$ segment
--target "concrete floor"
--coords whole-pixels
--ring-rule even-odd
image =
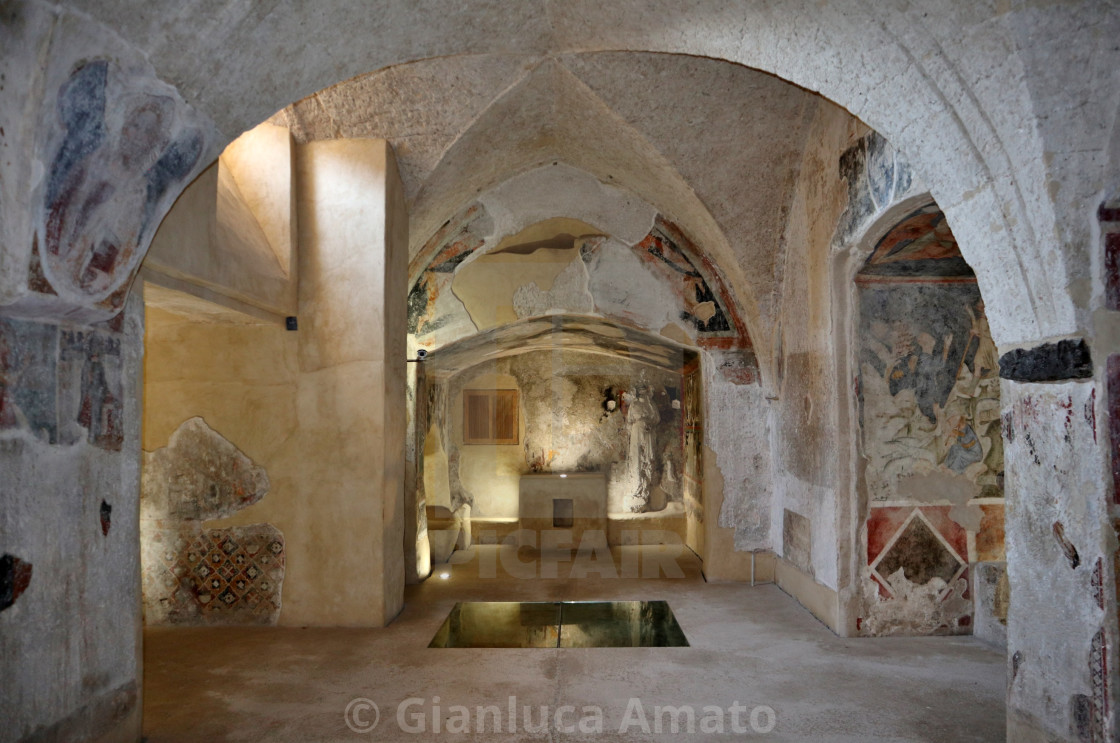
[[[144,725],[148,743],[215,741],[615,740],[920,741],[1004,741],[1004,657],[971,638],[839,639],[775,585],[705,584],[694,556],[681,557],[678,577],[654,579],[569,578],[570,566],[561,562],[556,578],[517,579],[506,574],[503,564],[517,569],[507,548],[478,547],[454,557],[470,561],[442,568],[452,575],[407,588],[405,611],[386,629],[214,628],[152,628],[145,632]],[[575,599],[666,599],[692,645],[686,648],[523,649],[427,649],[429,641],[457,600],[570,600]],[[370,733],[353,732],[344,718],[349,704],[360,697],[379,705],[380,722]],[[671,712],[657,716],[656,706],[691,707],[696,716],[691,735],[684,713],[674,735]],[[375,717],[360,701],[350,708],[350,722],[359,729]],[[497,706],[502,732],[494,732],[494,711],[480,719],[477,706]],[[447,732],[448,723],[461,722],[466,713],[470,734]],[[398,723],[398,705],[410,697],[424,701],[403,709],[404,727]],[[516,696],[516,720],[510,733],[509,697]],[[546,563],[529,563],[525,573],[549,569]],[[629,547],[624,559],[650,558]],[[547,707],[547,729],[538,730],[543,706]],[[424,732],[409,732],[421,726],[411,713],[422,713]],[[437,734],[432,713],[443,728]]]

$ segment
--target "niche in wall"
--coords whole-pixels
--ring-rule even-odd
[[[1003,561],[1003,450],[1000,426],[998,353],[991,338],[976,277],[961,255],[943,214],[932,204],[905,217],[880,240],[856,279],[859,311],[858,340],[860,453],[865,463],[863,483],[868,506],[865,516],[865,562],[861,569],[863,601],[858,630],[865,635],[914,634],[971,634],[978,597],[972,586],[977,563]]]

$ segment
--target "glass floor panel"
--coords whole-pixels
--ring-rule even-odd
[[[430,648],[478,648],[677,647],[690,645],[666,601],[615,601],[611,602],[461,602],[456,604],[430,643]]]
[[[464,647],[477,648],[548,648],[557,647],[560,619],[560,605],[555,603],[507,602],[462,602],[456,604],[429,645],[433,648]]]

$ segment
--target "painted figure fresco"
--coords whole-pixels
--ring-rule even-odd
[[[176,101],[169,97],[146,93],[112,94],[112,69],[106,60],[85,63],[72,74],[58,93],[57,122],[64,133],[50,164],[44,202],[44,220],[41,258],[52,286],[102,299],[130,276],[139,259],[141,248],[153,235],[166,202],[174,194],[172,187],[185,180],[199,162],[204,146],[202,131],[177,124]]]
[[[629,443],[626,462],[629,491],[622,501],[627,511],[637,513],[649,510],[651,490],[655,481],[654,477],[657,469],[657,453],[655,445],[655,428],[662,419],[651,398],[651,389],[647,386],[639,386],[633,393],[629,392],[624,393],[624,398],[628,404],[626,414],[629,433]]]
[[[685,507],[691,518],[699,522],[703,522],[703,513],[701,496],[702,480],[702,438],[703,434],[702,413],[703,399],[701,385],[702,378],[699,363],[693,363],[682,372],[682,423],[684,444],[683,487]]]
[[[861,318],[860,381],[864,452],[869,461],[868,482],[873,501],[895,498],[898,478],[939,469],[967,477],[987,496],[1002,496],[1003,464],[999,417],[998,352],[988,329],[983,300],[973,277],[960,274],[962,260],[940,214],[921,209],[884,237],[858,278]]]
[[[643,260],[674,289],[686,310],[682,311],[681,319],[693,325],[700,335],[698,339],[701,345],[713,347],[749,347],[750,343],[719,280],[715,275],[713,266],[705,265],[700,253],[677,226],[659,215],[651,232],[633,248]]]
[[[0,431],[19,430],[30,432],[44,442],[57,443],[56,389],[53,381],[56,375],[58,335],[57,326],[14,320],[0,319]]]
[[[60,335],[59,411],[60,421],[59,439],[63,443],[73,443],[83,438],[94,445],[107,450],[120,451],[123,441],[123,387],[120,339],[109,334],[93,331],[77,331],[63,330]]]

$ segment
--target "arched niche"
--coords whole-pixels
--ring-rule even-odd
[[[859,634],[980,634],[997,641],[1003,633],[1007,607],[1003,529],[1004,474],[998,353],[987,322],[985,305],[973,271],[963,257],[943,212],[931,201],[916,208],[894,209],[867,231],[852,288],[852,344],[849,355],[855,381],[853,405],[857,483],[858,520],[856,625]]]

